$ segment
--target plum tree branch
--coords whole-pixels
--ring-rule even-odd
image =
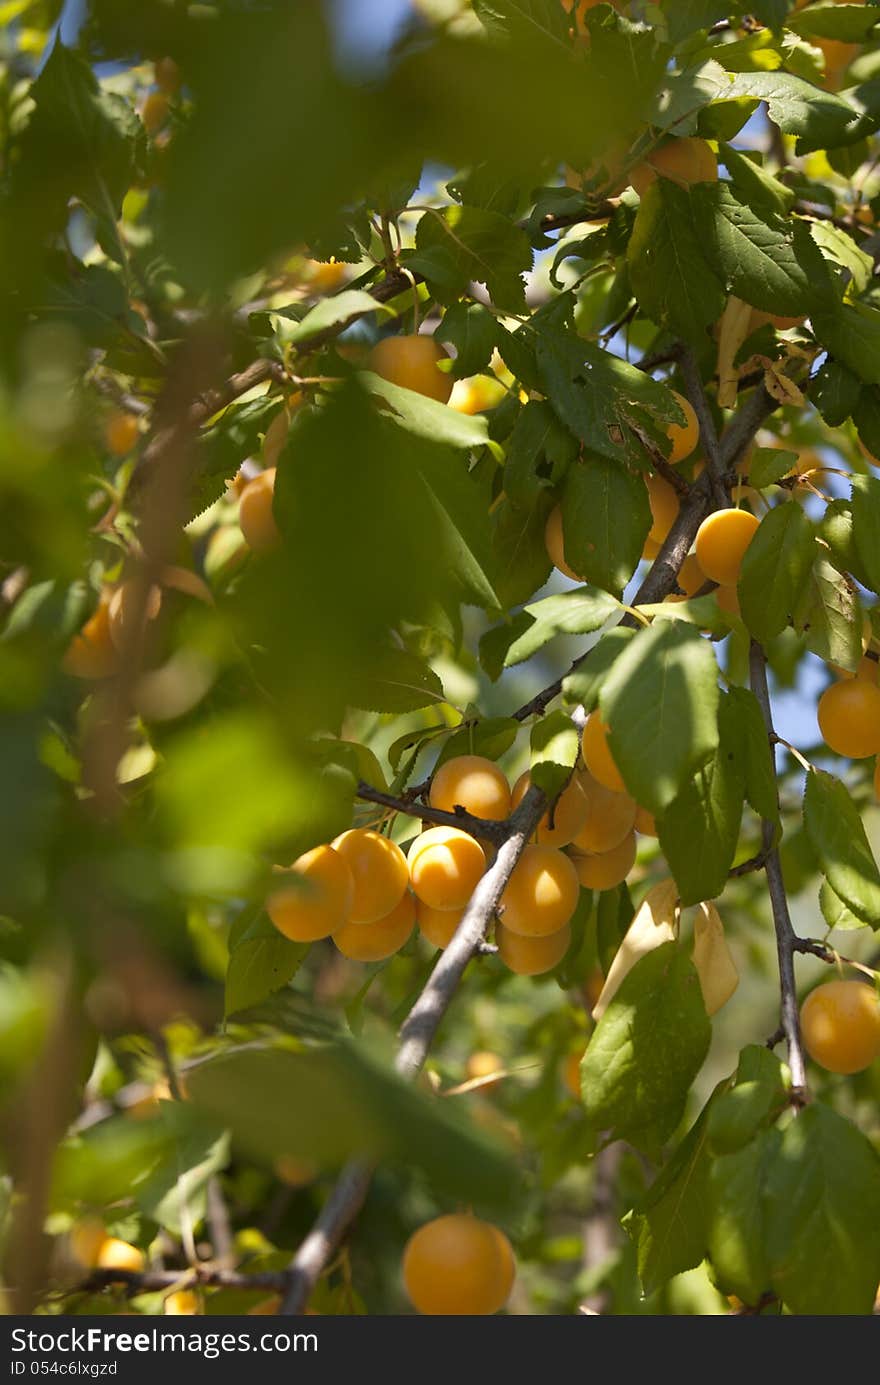
[[[533,785],[504,826],[505,834],[494,859],[475,889],[454,936],[433,969],[427,983],[401,1027],[395,1069],[402,1077],[413,1078],[422,1067],[437,1031],[471,959],[476,954],[514,868],[546,806],[546,795]],[[345,1166],[316,1222],[299,1247],[287,1273],[287,1286],[280,1313],[291,1316],[303,1312],[314,1286],[362,1206],[374,1171],[367,1161],[357,1159]]]
[[[781,999],[780,1020],[787,1047],[788,1063],[792,1080],[792,1098],[797,1104],[806,1100],[806,1075],[804,1054],[801,1037],[793,956],[798,949],[798,940],[792,925],[778,849],[774,843],[775,829],[773,822],[765,819],[761,825],[766,874],[776,937]],[[764,649],[757,641],[752,640],[750,648],[750,683],[761,709],[775,766],[774,732]]]
[[[355,791],[357,797],[407,815],[421,818],[439,825],[455,827],[497,845],[506,840],[509,832],[506,821],[489,820],[475,816],[458,807],[452,812],[435,808],[412,797],[396,798],[376,789],[361,780]]]
[[[680,358],[680,366],[687,394],[696,414],[699,426],[700,439],[706,458],[706,467],[710,473],[713,495],[717,506],[723,508],[729,504],[729,495],[724,479],[724,469],[715,424],[697,363],[690,347],[684,346]]]

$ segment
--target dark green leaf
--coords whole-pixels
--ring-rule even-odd
[[[752,1142],[735,1152],[722,1155],[713,1161],[708,1182],[708,1244],[710,1257],[720,1285],[725,1291],[736,1295],[747,1305],[756,1306],[770,1286],[771,1278],[765,1243],[764,1189],[766,1181],[779,1160],[782,1137],[776,1128],[762,1131]]]
[[[880,591],[880,479],[872,475],[853,476],[851,505],[852,523],[852,535],[856,553],[873,590]]]
[[[566,476],[562,497],[562,510],[565,558],[574,571],[612,593],[620,594],[637,566],[652,522],[647,491],[641,474],[605,457],[595,455],[580,458],[571,465]]]
[[[727,696],[726,705],[739,739],[739,754],[742,760],[745,774],[745,791],[748,802],[763,819],[774,823],[778,821],[779,813],[776,778],[767,730],[759,704],[751,690],[732,685]]]
[[[858,811],[843,782],[820,770],[813,770],[807,775],[804,803],[804,820],[806,831],[820,866],[832,888],[858,918],[875,926],[880,926],[880,875]]]
[[[798,463],[798,453],[788,450],[765,447],[756,447],[749,456],[749,484],[761,490],[784,476]]]
[[[738,587],[742,616],[751,634],[763,644],[781,633],[791,619],[814,559],[816,550],[813,526],[801,507],[793,501],[777,506],[764,516],[745,553]]]
[[[713,1153],[724,1154],[740,1149],[752,1139],[760,1128],[776,1119],[788,1100],[787,1072],[772,1052],[757,1045],[749,1045],[741,1053],[734,1086],[716,1097],[711,1111],[708,1134]]]
[[[504,475],[504,490],[514,505],[530,507],[540,492],[558,484],[577,455],[578,445],[576,440],[560,420],[550,404],[544,401],[530,401],[519,414],[508,444]]]
[[[717,274],[706,260],[704,240],[694,221],[694,211],[689,193],[666,178],[657,178],[647,189],[642,199],[627,253],[632,288],[644,312],[655,322],[696,345],[702,342],[707,327],[722,315],[727,296]]]
[[[462,301],[454,304],[448,308],[435,335],[436,340],[452,344],[456,353],[454,373],[457,379],[483,372],[488,366],[494,349],[499,339],[495,318],[482,304]]]
[[[854,583],[822,558],[818,558],[812,567],[795,614],[794,628],[805,635],[807,647],[822,660],[855,672],[862,658],[862,609]]]

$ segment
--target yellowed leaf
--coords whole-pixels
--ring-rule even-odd
[[[728,1001],[737,988],[739,980],[738,972],[728,947],[721,918],[714,902],[700,904],[694,927],[693,962],[698,974],[707,1015],[713,1015]]]
[[[639,959],[662,944],[675,939],[677,931],[678,905],[678,888],[672,879],[665,879],[650,889],[636,912],[612,962],[602,990],[592,1011],[593,1020],[599,1020],[625,977]]]

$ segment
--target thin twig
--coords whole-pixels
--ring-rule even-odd
[[[402,1076],[413,1078],[422,1067],[432,1042],[467,967],[482,940],[516,864],[547,804],[544,793],[532,785],[506,825],[506,834],[494,860],[476,887],[454,936],[438,960],[425,987],[400,1029],[400,1046],[394,1066]],[[298,1249],[290,1267],[282,1314],[294,1315],[302,1312],[318,1279],[362,1206],[372,1178],[372,1166],[364,1160],[353,1160],[343,1170],[315,1224]]]
[[[389,808],[397,812],[442,825],[456,827],[474,836],[498,844],[507,838],[508,828],[505,821],[483,819],[469,813],[457,806],[452,812],[434,808],[430,805],[414,801],[411,797],[397,798],[380,791],[361,781],[356,788],[356,797]]]
[[[680,364],[687,394],[696,414],[699,425],[700,439],[706,459],[706,465],[711,475],[713,492],[717,506],[722,508],[730,504],[729,495],[724,482],[724,471],[715,424],[696,361],[690,348],[685,346],[681,353]]]
[[[762,824],[763,848],[766,856],[765,869],[776,936],[781,998],[781,1025],[786,1041],[789,1067],[792,1079],[792,1097],[795,1104],[801,1104],[806,1098],[806,1069],[801,1037],[794,965],[797,938],[792,925],[778,850],[775,845],[775,826],[770,820],[764,820]],[[770,739],[774,734],[764,651],[759,642],[752,640],[750,650],[750,685],[761,707],[772,755],[776,756]]]

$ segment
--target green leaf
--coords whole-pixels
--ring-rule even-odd
[[[744,72],[736,75],[729,91],[730,97],[743,96],[755,97],[767,103],[769,117],[783,132],[797,136],[796,152],[800,155],[818,149],[833,147],[846,143],[849,133],[856,130],[857,114],[841,97],[821,90],[791,73],[777,72]]]
[[[552,799],[556,797],[568,781],[579,754],[580,742],[579,734],[569,715],[563,711],[558,710],[545,715],[536,722],[532,728],[530,739],[530,779]]]
[[[741,1053],[734,1086],[715,1098],[709,1120],[709,1141],[714,1154],[727,1154],[739,1149],[752,1140],[761,1127],[775,1120],[783,1109],[788,1099],[787,1071],[771,1051],[757,1045],[748,1045]]]
[[[639,632],[614,662],[601,689],[600,700],[603,720],[610,726],[610,746],[616,763],[636,801],[660,816],[677,795],[692,771],[712,754],[718,743],[718,671],[711,645],[690,626],[682,622],[663,621]]]
[[[641,474],[603,456],[595,455],[580,458],[568,469],[561,501],[565,557],[573,570],[598,586],[616,594],[621,593],[637,567],[652,520],[647,491]]]
[[[455,732],[445,743],[437,761],[437,767],[448,759],[465,754],[479,755],[494,761],[500,759],[514,743],[522,724],[509,717],[484,718],[471,726],[464,726]]]
[[[334,1167],[352,1156],[421,1169],[436,1188],[451,1197],[497,1206],[507,1204],[518,1188],[518,1178],[504,1151],[469,1123],[461,1110],[452,1111],[452,1103],[438,1103],[397,1077],[363,1044],[336,1043],[296,1053],[268,1045],[226,1051],[187,1070],[187,1084],[191,1102],[227,1124],[238,1145],[268,1162],[286,1154]]]
[[[362,670],[361,676],[354,680],[350,695],[351,704],[369,711],[403,713],[445,701],[443,686],[439,677],[423,660],[404,650],[391,647],[376,651],[371,669]]]
[[[835,892],[859,919],[876,927],[880,925],[880,875],[858,811],[843,783],[824,771],[813,770],[807,775],[804,802],[804,821],[807,834],[821,869]]]
[[[787,17],[786,26],[796,34],[833,39],[843,42],[858,44],[864,42],[878,22],[878,16],[873,13],[873,6],[858,4],[824,4],[820,3],[798,12],[792,13]]]
[[[761,1132],[752,1142],[733,1153],[721,1155],[712,1162],[708,1182],[708,1240],[709,1254],[719,1283],[726,1292],[736,1294],[746,1305],[757,1305],[770,1287],[771,1277],[765,1246],[764,1187],[770,1172],[778,1163],[782,1138],[778,1130],[773,1128]]]
[[[745,301],[770,311],[790,315],[808,311],[810,295],[810,279],[806,268],[801,266],[795,249],[794,228],[785,218],[773,213],[759,214],[749,205],[739,202],[725,183],[720,182],[695,184],[689,192],[690,212],[703,255],[730,291]]]
[[[794,617],[794,628],[805,635],[807,647],[822,660],[855,672],[862,656],[862,609],[854,583],[835,569],[829,562],[819,557],[812,567]]]
[[[873,384],[880,383],[880,310],[859,302],[849,303],[839,302],[812,310],[811,324],[818,340],[838,361],[848,368],[861,380]]]
[[[722,315],[727,296],[717,274],[705,259],[703,238],[694,222],[694,210],[688,192],[667,179],[658,177],[646,190],[642,199],[627,253],[627,259],[632,287],[642,309],[654,322],[698,346],[702,341],[707,327]]]
[[[515,335],[534,337],[541,388],[564,423],[588,451],[645,468],[646,454],[635,429],[645,434],[665,456],[671,448],[665,426],[671,423],[683,424],[683,415],[669,389],[614,355],[570,331],[533,319],[532,324]]]
[[[602,970],[606,975],[634,916],[634,906],[627,887],[625,883],[615,889],[599,892],[596,906],[597,959]]]
[[[682,907],[718,897],[724,890],[737,847],[745,789],[745,766],[740,754],[738,727],[731,720],[736,714],[727,695],[722,695],[719,707],[719,743],[710,757],[686,783],[658,821],[659,841],[680,892]]]
[[[867,1138],[850,1122],[819,1102],[812,1102],[784,1131],[778,1155],[767,1170],[764,1186],[765,1244],[774,1289],[792,1313],[800,1315],[871,1314],[880,1277],[880,1240],[866,1231],[880,1224],[880,1159]]]
[[[819,905],[824,919],[829,929],[855,930],[866,926],[865,921],[857,917],[831,887],[827,879],[823,879],[819,893]]]
[[[759,489],[765,488],[786,475],[798,462],[798,453],[788,450],[765,447],[756,447],[749,456],[749,484]]]
[[[764,516],[745,553],[738,588],[742,616],[750,632],[758,641],[765,643],[782,632],[791,619],[816,554],[815,537],[811,521],[796,502],[787,502],[776,507]]]
[[[384,403],[383,415],[405,431],[430,442],[467,450],[482,446],[488,441],[488,421],[484,415],[468,415],[419,393],[396,385],[369,371],[362,371],[360,377],[365,389]]]
[[[368,313],[375,312],[388,315],[391,310],[365,290],[348,289],[323,299],[313,307],[299,320],[293,321],[285,317],[283,313],[278,314],[282,321],[281,335],[284,341],[294,345],[298,345],[329,329],[336,328]]]
[[[861,386],[857,377],[842,364],[827,358],[811,382],[810,398],[829,427],[839,427],[851,416],[857,407]]]
[[[258,452],[261,438],[282,406],[282,396],[275,395],[229,406],[215,423],[200,432],[198,440],[198,466],[190,508],[190,518],[202,511],[222,496],[229,480],[233,478],[244,460]]]
[[[533,505],[526,507],[515,506],[505,497],[493,511],[491,538],[494,557],[495,587],[499,600],[504,608],[510,608],[528,600],[547,580],[553,568],[545,544],[545,528],[551,501],[548,495]]]
[[[416,250],[406,257],[406,266],[425,275],[436,296],[442,300],[465,293],[472,281],[484,284],[493,302],[499,308],[517,312],[525,307],[525,274],[532,269],[533,252],[527,234],[509,219],[495,212],[469,205],[453,205],[443,210],[423,213],[416,229]]]
[[[873,259],[843,229],[836,226],[831,222],[815,221],[810,225],[810,232],[813,239],[822,251],[824,256],[847,271],[856,293],[861,295],[867,287],[873,275]]]
[[[531,506],[540,492],[558,484],[577,455],[578,442],[560,420],[550,404],[545,401],[530,401],[520,413],[507,444],[507,457],[504,469],[504,486],[506,494],[514,504],[523,507]]]
[[[617,626],[603,634],[596,645],[579,661],[577,667],[563,679],[563,694],[567,703],[582,706],[586,712],[590,712],[598,705],[599,693],[606,677],[614,662],[636,633],[631,627]]]
[[[795,201],[795,193],[764,169],[760,155],[753,159],[725,143],[720,150],[721,156],[732,182],[733,188],[740,198],[754,209],[765,215],[769,212],[784,215],[790,211]]]
[[[871,581],[864,570],[855,546],[852,505],[849,500],[835,499],[827,506],[818,528],[817,536],[828,544],[830,560],[838,571],[845,575],[851,575],[864,586],[871,587]]]
[[[608,1132],[611,1139],[623,1139],[649,1152],[655,1151],[673,1132],[682,1118],[689,1089],[708,1051],[712,1028],[705,1011],[696,971],[684,950],[670,941],[641,958],[624,979],[592,1035],[581,1067],[583,1100],[587,1117],[596,1130]]]
[[[732,685],[727,695],[726,706],[739,739],[738,755],[742,760],[745,776],[745,790],[747,800],[758,814],[767,821],[777,823],[779,816],[776,775],[767,731],[759,703],[751,690]]]
[[[207,1184],[229,1161],[229,1135],[212,1122],[194,1116],[185,1103],[174,1101],[160,1101],[157,1119],[168,1142],[166,1155],[150,1175],[135,1191],[135,1203],[145,1214],[176,1236],[180,1236],[184,1226],[199,1222],[205,1216]]]
[[[713,1104],[711,1100],[654,1181],[636,1202],[623,1221],[624,1228],[637,1245],[639,1278],[645,1293],[651,1293],[673,1277],[699,1264],[705,1256],[707,1235],[707,1196],[710,1167],[707,1145],[707,1120]]]
[[[500,339],[495,319],[486,307],[480,303],[461,301],[452,305],[446,310],[441,323],[435,334],[435,340],[451,344],[455,348],[456,354],[453,372],[456,378],[462,378],[485,371],[489,364],[492,354]]]
[[[871,475],[857,476],[852,477],[851,513],[852,517],[852,536],[856,553],[874,591],[880,590],[880,478]]]
[[[586,634],[598,629],[620,609],[618,603],[607,594],[590,587],[580,587],[573,590],[548,597],[526,606],[508,622],[491,628],[480,639],[480,660],[492,680],[498,679],[503,669],[529,659],[555,637],[562,634]]]
[[[294,943],[282,936],[267,917],[261,915],[232,947],[226,976],[224,1009],[227,1017],[256,1005],[293,978],[308,951],[308,945]]]
[[[436,556],[454,576],[464,598],[488,610],[498,610],[500,603],[493,584],[494,568],[488,519],[480,490],[457,457],[439,449],[430,449],[413,455],[413,470],[420,480],[433,524]]]

